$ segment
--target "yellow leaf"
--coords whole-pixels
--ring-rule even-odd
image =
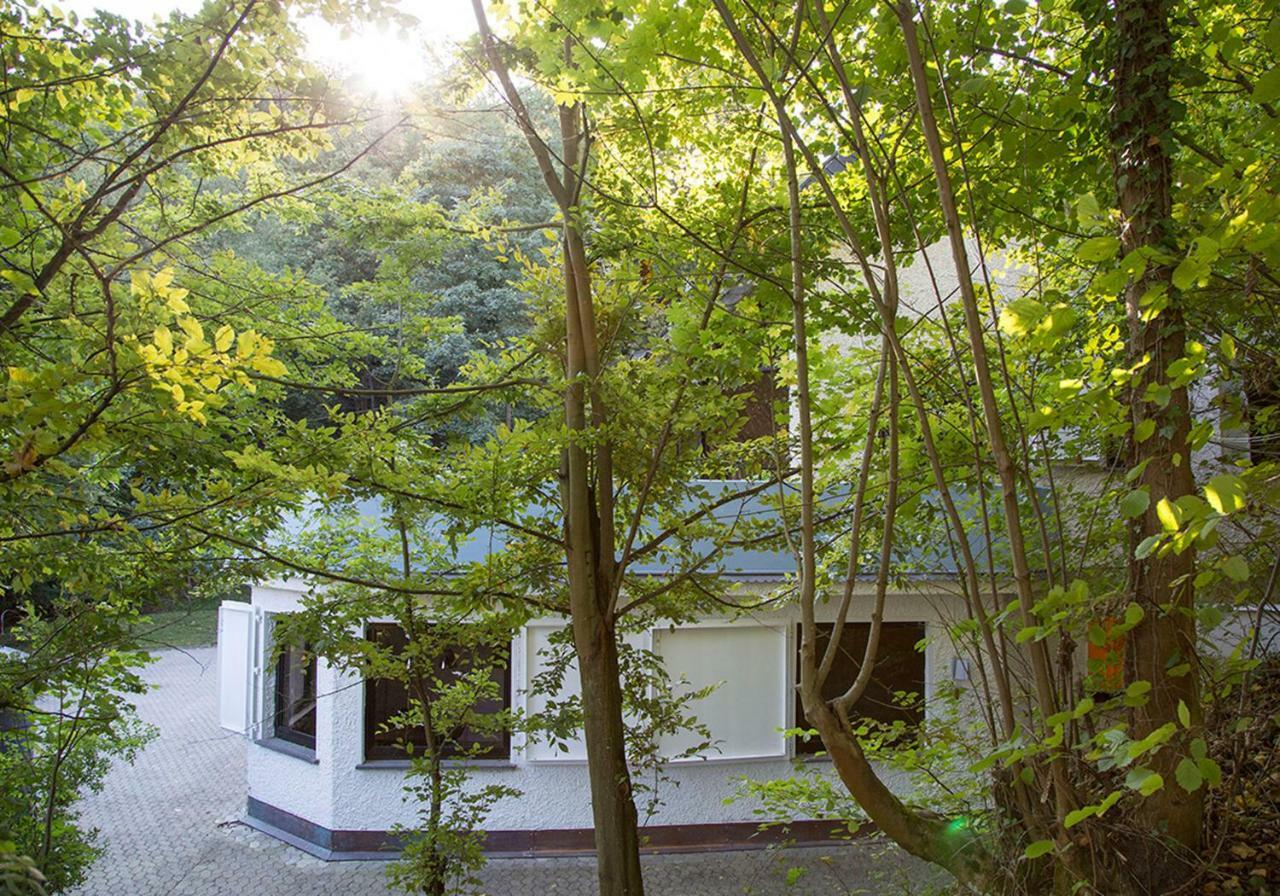
[[[203,329],[200,323],[194,317],[183,317],[178,319],[178,324],[190,338],[193,341],[203,339]]]
[[[1177,531],[1181,525],[1181,511],[1166,497],[1160,500],[1157,505],[1157,515],[1162,525],[1166,531]]]
[[[172,354],[173,348],[172,334],[167,327],[157,327],[154,332],[154,342],[157,349],[162,355],[167,356]]]
[[[249,330],[240,333],[237,339],[237,356],[241,359],[246,359],[250,357],[254,354],[257,347],[259,337],[255,331]]]
[[[234,333],[231,327],[227,325],[224,325],[216,331],[214,346],[218,352],[225,352],[229,350],[234,340]]]
[[[190,293],[185,289],[175,289],[168,292],[166,304],[171,311],[176,314],[184,314],[190,311],[190,307],[184,298]]]
[[[264,355],[260,355],[253,360],[252,365],[254,369],[268,376],[280,377],[286,373],[287,369],[283,363],[277,359]]]

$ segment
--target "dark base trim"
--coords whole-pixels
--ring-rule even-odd
[[[781,843],[809,846],[826,845],[852,838],[847,824],[839,821],[807,820],[763,827],[757,822],[647,826],[641,829],[642,853],[669,853],[758,849]],[[246,822],[252,827],[327,861],[391,859],[401,850],[401,844],[387,831],[331,830],[251,797],[248,801]],[[524,830],[498,830],[485,832],[485,851],[491,857],[520,857],[590,855],[594,852],[593,829]]]

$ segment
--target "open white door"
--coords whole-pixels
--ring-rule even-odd
[[[222,728],[241,734],[249,733],[254,723],[255,685],[257,661],[257,629],[254,607],[248,603],[233,601],[222,601],[218,615],[217,659],[219,682],[219,720]]]

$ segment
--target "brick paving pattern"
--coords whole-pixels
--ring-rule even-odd
[[[384,862],[325,862],[238,823],[245,803],[245,751],[241,736],[224,733],[217,725],[215,649],[197,648],[187,651],[165,650],[145,673],[154,688],[137,702],[142,718],[158,726],[160,734],[131,765],[113,767],[103,791],[82,801],[82,821],[101,830],[106,853],[74,896],[364,896],[388,893]],[[647,891],[656,896],[816,896],[820,894],[868,894],[872,896],[925,896],[937,878],[883,843],[863,841],[842,847],[728,852],[644,857]],[[594,862],[588,858],[493,859],[482,872],[483,890],[489,896],[588,896],[596,892]],[[786,883],[791,868],[804,869],[795,885]]]

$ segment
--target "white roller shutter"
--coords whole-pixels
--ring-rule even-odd
[[[753,625],[709,625],[654,631],[654,651],[661,656],[673,683],[683,677],[688,684],[676,686],[677,692],[689,693],[714,684],[719,685],[712,693],[688,706],[701,723],[708,726],[714,746],[700,754],[701,758],[719,759],[785,756],[786,745],[780,730],[786,726],[786,703],[790,692],[787,679],[787,640],[784,629]],[[694,732],[686,732],[665,738],[661,746],[664,756],[673,757],[702,741]]]
[[[572,659],[567,667],[560,691],[553,695],[528,693],[535,678],[547,670],[548,664],[544,651],[550,651],[552,635],[565,626],[541,623],[529,625],[526,630],[525,653],[525,680],[522,688],[518,682],[516,687],[526,692],[526,710],[531,714],[544,712],[550,699],[559,702],[581,694],[581,678],[576,658]],[[586,761],[585,736],[580,731],[564,743],[565,749],[548,744],[542,739],[527,741],[524,748],[525,756],[532,762]],[[622,636],[632,649],[648,648],[648,637],[643,633],[629,633]]]
[[[546,657],[542,652],[550,650],[550,637],[563,626],[531,625],[527,629],[526,652],[526,688],[531,687],[533,680],[547,669]],[[540,739],[526,744],[526,755],[531,761],[586,760],[585,742],[579,731],[579,736],[567,741],[563,750]],[[554,695],[528,693],[527,698],[527,711],[532,714],[540,713],[546,710],[549,700],[561,701],[580,694],[580,676],[575,658],[567,667],[561,691]]]
[[[241,734],[252,733],[256,716],[259,641],[257,613],[250,603],[223,600],[218,613],[217,659],[219,686],[219,721],[222,728]]]

